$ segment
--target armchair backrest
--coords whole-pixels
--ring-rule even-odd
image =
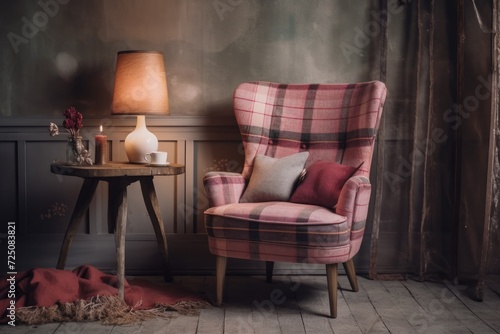
[[[235,114],[242,137],[245,154],[245,161],[242,173],[247,180],[251,175],[255,156],[259,154],[279,158],[303,151],[310,151],[306,167],[318,159],[356,166],[364,162],[356,174],[369,177],[374,143],[386,97],[386,87],[381,81],[374,81],[351,84],[284,84],[265,82],[252,82],[240,84],[235,91],[233,101]]]

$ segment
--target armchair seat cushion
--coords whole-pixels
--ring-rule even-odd
[[[259,248],[264,247],[276,255],[282,251],[283,261],[294,261],[298,259],[297,249],[303,248],[306,253],[308,248],[321,250],[334,249],[342,249],[342,255],[349,254],[351,233],[346,217],[336,214],[331,210],[320,206],[282,202],[263,202],[259,203],[237,203],[211,208],[205,211],[205,223],[212,253],[216,254],[220,251],[227,252],[227,246],[232,244],[235,249],[242,247],[248,251],[238,250],[239,255],[231,254],[231,256],[242,258],[254,258],[259,255],[259,259],[265,260],[259,253]],[[249,249],[244,246],[254,243]],[[302,257],[308,258],[310,256],[302,254]],[[290,259],[286,260],[287,255]]]

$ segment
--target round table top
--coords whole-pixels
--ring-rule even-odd
[[[147,164],[138,164],[126,162],[110,162],[100,165],[70,165],[64,162],[53,162],[51,165],[51,172],[56,174],[81,177],[85,178],[100,177],[112,177],[135,176],[152,176],[173,175],[177,175],[185,173],[185,166],[181,164],[170,164],[163,166]]]

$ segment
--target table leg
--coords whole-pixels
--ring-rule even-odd
[[[141,178],[140,182],[144,200],[146,205],[147,210],[151,220],[155,233],[159,250],[163,258],[165,268],[164,277],[165,281],[172,281],[173,279],[170,270],[168,255],[167,241],[163,222],[161,216],[159,205],[155,190],[153,180],[153,176],[149,178]]]
[[[108,233],[112,234],[115,233],[116,228],[117,216],[117,208],[119,207],[121,199],[121,189],[120,191],[121,185],[117,182],[113,182],[109,181],[108,184],[108,223]]]
[[[124,299],[125,264],[125,243],[126,229],[128,205],[127,196],[127,185],[117,184],[113,184],[116,196],[112,204],[110,207],[113,217],[116,217],[115,244],[116,249],[117,265],[118,295],[119,298]]]
[[[95,193],[99,180],[90,178],[84,180],[83,184],[81,189],[73,212],[71,218],[70,222],[66,231],[62,246],[60,252],[59,257],[56,268],[59,269],[64,269],[66,263],[67,257],[68,252],[77,230],[79,224],[87,211],[90,204]]]

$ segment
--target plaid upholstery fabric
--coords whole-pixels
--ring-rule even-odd
[[[205,220],[211,253],[221,256],[276,261],[318,263],[337,263],[347,261],[357,253],[360,247],[365,226],[371,189],[368,179],[375,137],[386,96],[386,89],[383,83],[375,81],[366,83],[346,84],[287,85],[267,82],[244,83],[238,86],[234,94],[234,107],[245,150],[245,162],[241,177],[220,173],[210,173],[203,179],[211,207],[205,211]],[[306,167],[318,159],[357,166],[364,160],[363,167],[344,185],[335,211],[318,206],[283,202],[249,203],[238,203],[238,198],[244,190],[244,181],[251,177],[254,158],[259,154],[279,158],[303,151],[310,151]]]
[[[281,262],[304,263],[326,264],[335,263],[342,263],[347,261],[351,258],[350,253],[350,245],[346,245],[337,247],[328,247],[324,246],[316,247],[312,246],[302,247],[295,245],[260,242],[254,242],[246,240],[240,240],[215,238],[209,237],[208,242],[209,248],[212,254],[227,257],[245,259],[250,259],[264,261]]]
[[[291,85],[263,82],[243,83],[238,86],[234,94],[234,106],[236,118],[240,128],[245,152],[245,164],[242,174],[247,179],[251,176],[255,155],[260,154],[278,158],[306,150],[311,154],[306,167],[317,160],[324,160],[356,166],[365,161],[358,174],[368,177],[375,134],[381,115],[386,96],[386,87],[381,81],[350,84],[337,84]]]
[[[371,192],[371,185],[366,177],[362,176],[352,176],[345,184],[339,198],[336,209],[336,213],[345,217],[351,231],[350,234],[351,246],[349,258],[351,258],[359,251],[364,233],[368,211]]]
[[[293,262],[308,258],[310,254],[307,250],[311,248],[329,248],[339,256],[348,256],[351,231],[345,217],[334,213],[330,210],[320,206],[282,202],[264,202],[260,203],[245,203],[231,204],[211,208],[206,211],[206,221],[207,233],[212,244],[220,251],[227,252],[227,240],[235,241],[234,248],[241,242],[248,242],[248,252],[240,252],[244,258],[266,260],[261,250],[260,244],[274,244],[274,249]],[[318,259],[314,259],[318,263],[322,262]]]
[[[245,180],[241,174],[228,172],[209,172],[204,176],[203,182],[208,199],[210,207],[220,206],[231,203],[237,203],[239,200],[245,188]]]
[[[344,262],[353,257],[358,251],[362,241],[370,196],[371,186],[367,178],[360,176],[355,176],[348,180],[341,193],[336,213],[324,207],[286,202],[236,203],[210,208],[205,211],[206,217],[205,221],[209,242],[210,249],[213,254],[248,259],[291,262],[325,263]],[[276,253],[267,253],[271,249]],[[275,257],[279,254],[279,259]]]

